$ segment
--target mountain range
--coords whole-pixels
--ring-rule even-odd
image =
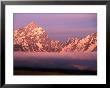
[[[27,52],[25,51],[41,52],[81,52],[79,51],[84,52],[93,52],[97,51],[97,33],[94,33],[90,34],[83,38],[69,38],[67,41],[63,42],[62,42],[58,40],[54,40],[50,39],[48,35],[45,30],[41,27],[37,26],[35,22],[33,22],[29,23],[29,24],[22,28],[20,28],[14,31],[14,51],[23,51]]]

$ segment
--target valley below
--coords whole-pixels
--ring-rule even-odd
[[[86,53],[78,52],[80,53],[66,53],[68,52],[63,53],[53,52],[55,53],[51,52],[14,52],[14,75],[96,75],[97,73],[97,63],[96,52]],[[82,57],[83,55],[83,59]]]

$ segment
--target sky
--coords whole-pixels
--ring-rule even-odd
[[[97,32],[97,14],[95,13],[14,13],[13,17],[14,19],[14,30],[19,29],[17,28],[21,28],[25,26],[31,22],[33,21],[37,24],[36,25],[41,27],[45,30],[49,37],[51,39],[63,41],[65,41],[69,38],[77,37],[78,38],[82,38],[92,33]]]

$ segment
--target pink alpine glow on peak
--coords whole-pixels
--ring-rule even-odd
[[[32,30],[33,29],[37,27],[36,23],[34,21],[30,22],[28,25],[27,24],[24,28]]]
[[[50,39],[50,35],[48,38],[48,33],[41,27],[36,27],[36,24],[33,22],[31,22],[31,23],[27,25],[27,26],[22,29],[15,30],[14,33],[14,50],[17,51],[29,51],[44,52],[61,52],[59,53],[66,52],[81,52],[79,51],[86,52],[96,52],[97,50],[97,34],[96,32],[91,34],[89,34],[85,37],[80,39],[81,38],[72,37],[70,38],[66,41],[62,42],[58,40],[56,40]]]

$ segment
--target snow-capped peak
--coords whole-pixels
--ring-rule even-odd
[[[97,51],[97,33],[93,33],[89,35],[88,35],[84,38],[81,39],[77,38],[70,38],[65,42],[63,42],[63,43],[57,40],[51,40],[49,39],[47,34],[45,30],[42,27],[36,26],[35,22],[31,21],[33,22],[30,23],[26,26],[20,29],[15,30],[14,33],[14,49],[17,51],[21,50],[22,51],[36,51],[40,52],[38,51],[54,52],[80,52],[78,51],[86,52],[90,52]]]
[[[31,22],[23,28],[30,29],[30,30],[36,28],[37,26],[35,22],[33,21]]]

